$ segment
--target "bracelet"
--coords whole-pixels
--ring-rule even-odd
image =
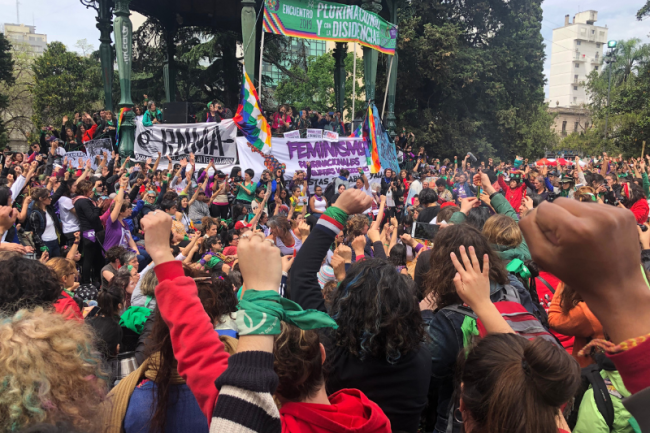
[[[79,242],[73,242],[74,245],[79,245]]]

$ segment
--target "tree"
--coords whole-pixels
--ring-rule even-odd
[[[605,79],[609,68],[611,68],[612,74],[612,81],[613,85],[617,86],[622,83],[627,83],[632,74],[637,75],[639,71],[650,59],[650,44],[641,44],[641,40],[637,38],[619,41],[616,47],[613,51],[615,61],[605,67],[602,75]]]
[[[14,61],[13,72],[13,81],[9,84],[0,84],[0,93],[6,95],[7,99],[7,107],[3,114],[8,137],[12,139],[28,140],[31,135],[34,131],[34,127],[31,118],[33,114],[33,99],[32,90],[34,83],[34,77],[32,69],[35,58],[31,47],[25,43],[14,43],[12,46],[12,56]]]
[[[518,154],[541,156],[546,148],[552,148],[557,142],[557,138],[549,132],[553,119],[545,110],[543,85],[544,42],[540,32],[542,19],[541,0],[468,0],[461,2],[431,2],[427,0],[413,0],[398,11],[400,36],[398,40],[399,66],[395,109],[398,127],[414,132],[418,145],[423,145],[436,155],[451,157],[470,151],[477,151],[483,156],[498,156],[511,158]],[[383,89],[386,81],[386,68],[378,68],[377,89]]]
[[[39,127],[45,125],[59,125],[64,115],[72,116],[75,111],[89,111],[102,108],[103,92],[99,62],[92,58],[84,58],[73,52],[68,51],[61,42],[51,42],[47,47],[43,54],[34,61],[33,69],[35,82],[33,87],[34,103],[33,123]]]
[[[7,95],[4,92],[6,88],[14,83],[13,68],[13,61],[11,51],[11,45],[8,40],[4,37],[4,34],[0,34],[0,84],[4,83],[3,87],[0,92],[0,148],[4,148],[6,146],[8,139],[5,123],[6,112],[5,111],[9,104]]]
[[[646,4],[638,11],[636,16],[639,21],[643,20],[645,17],[650,16],[650,0],[646,0]]]
[[[89,57],[95,50],[93,44],[89,43],[88,43],[87,39],[83,38],[85,39],[78,40],[75,45],[75,46],[84,58],[85,57]]]
[[[330,51],[320,56],[306,56],[304,64],[299,60],[290,68],[291,75],[279,82],[274,93],[274,99],[280,104],[288,104],[294,106],[299,110],[306,107],[322,112],[327,112],[335,109],[334,73],[335,65],[335,60]],[[353,55],[348,55],[345,59],[346,76],[344,110],[351,111],[352,101],[352,87]],[[363,99],[359,97],[365,92],[363,86],[359,86],[359,82],[362,78],[362,68],[358,63],[357,68],[357,83],[355,108],[363,108]]]

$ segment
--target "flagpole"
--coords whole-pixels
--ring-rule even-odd
[[[258,89],[258,96],[261,103],[262,95],[262,77],[263,53],[264,45],[265,33],[262,29],[261,42],[260,50],[259,67]]]
[[[385,91],[385,94],[382,107],[382,113],[381,117],[383,122],[384,116],[385,104],[386,104],[388,88],[389,86],[390,78],[393,64],[394,56],[395,55],[391,56],[391,61],[389,67],[388,74],[386,78],[387,79]]]
[[[353,54],[353,73],[352,96],[352,108],[351,119],[352,129],[354,129],[355,110],[356,90],[356,70],[357,44],[355,41],[353,49],[354,53]]]

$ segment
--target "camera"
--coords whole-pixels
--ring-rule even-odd
[[[560,194],[558,193],[553,192],[549,192],[547,196],[546,201],[551,202],[553,202],[556,198],[560,197]]]
[[[242,182],[243,182],[243,178],[240,176],[234,176],[233,178],[233,182],[237,183]]]

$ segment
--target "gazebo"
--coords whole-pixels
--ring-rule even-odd
[[[262,20],[256,20],[258,12],[264,5],[264,0],[80,0],[83,6],[97,10],[97,27],[100,32],[100,56],[103,75],[105,108],[114,109],[111,93],[113,77],[113,58],[110,33],[114,32],[116,58],[121,92],[120,107],[125,109],[120,135],[120,153],[123,157],[132,156],[135,124],[133,111],[127,110],[134,106],[131,97],[132,24],[129,17],[132,10],[145,16],[155,18],[163,26],[167,45],[166,61],[163,73],[167,101],[174,102],[176,92],[176,69],[174,64],[175,46],[173,42],[177,30],[184,26],[196,26],[241,32],[244,47],[248,47],[244,54],[244,60],[248,71],[257,71],[259,54],[259,40],[262,30]],[[402,0],[343,0],[336,2],[346,5],[357,5],[366,10],[380,15],[393,24],[397,21],[397,7]],[[374,101],[376,75],[379,51],[363,46],[364,78],[367,101]],[[335,63],[335,88],[337,109],[342,112],[345,84],[344,58],[347,54],[346,43],[338,42],[334,51]],[[396,50],[391,64],[387,100],[386,125],[392,137],[395,133],[394,103],[395,99],[398,55]]]

